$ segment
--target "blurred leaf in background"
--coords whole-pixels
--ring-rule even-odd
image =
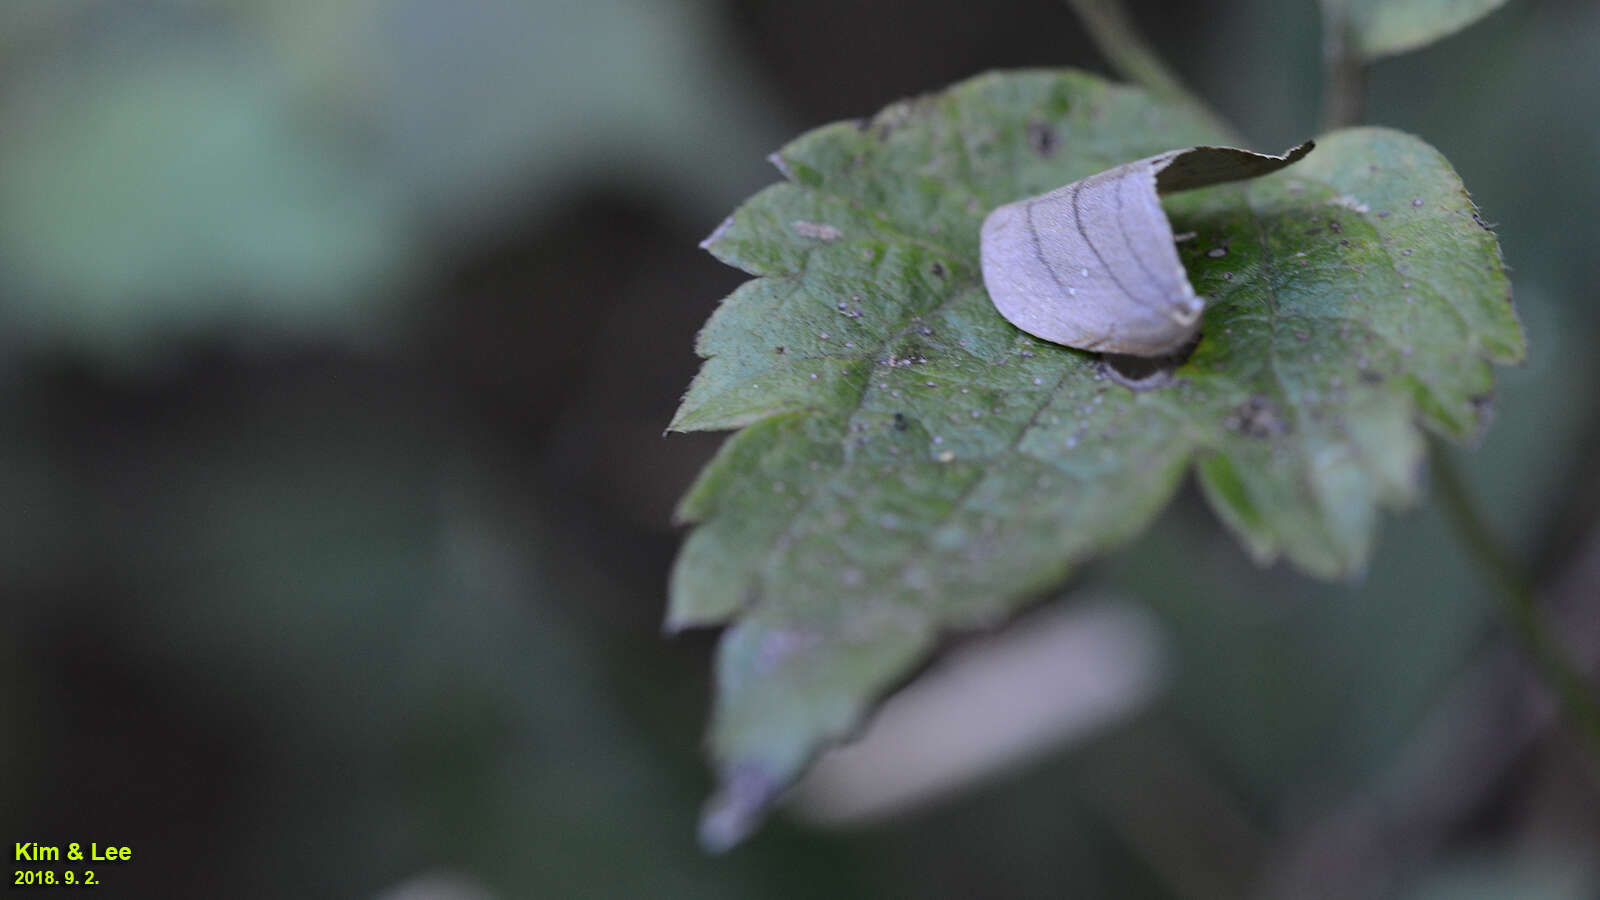
[[[1420,48],[1467,27],[1505,4],[1506,0],[1322,0],[1323,5],[1348,7],[1356,45],[1360,53],[1371,60]]]
[[[392,336],[399,315],[417,302],[417,282],[435,272],[441,237],[460,242],[514,214],[548,214],[570,197],[568,185],[594,180],[651,197],[702,222],[733,197],[726,174],[758,171],[775,119],[711,37],[700,2],[471,0],[446,5],[410,0],[261,3],[185,0],[131,6],[109,3],[42,4],[29,0],[0,10],[0,30],[14,36],[0,47],[11,76],[0,96],[0,279],[5,320],[31,342],[73,345],[124,359],[148,354],[163,338],[223,331],[250,343],[275,334],[338,337],[360,343]]]
[[[300,120],[280,70],[249,41],[211,26],[199,40],[172,23],[143,21],[126,9],[77,26],[65,57],[10,59],[30,71],[5,89],[0,116],[0,275],[6,279],[6,323],[39,344],[61,343],[115,355],[147,350],[162,337],[214,330],[349,334],[372,326],[408,274],[412,237],[399,196],[356,157]]]

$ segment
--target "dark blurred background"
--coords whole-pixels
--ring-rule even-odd
[[[126,843],[136,861],[103,872],[103,897],[861,897],[906,896],[1589,898],[1600,896],[1600,774],[1522,666],[1485,579],[1433,506],[1386,519],[1372,570],[1357,584],[1320,585],[1282,567],[1257,570],[1188,488],[1149,536],[1081,573],[1048,608],[1070,609],[1085,593],[1154,624],[1163,681],[1113,722],[1033,750],[1024,763],[880,821],[782,812],[744,848],[712,858],[695,847],[695,816],[711,781],[700,753],[713,635],[660,636],[666,572],[680,540],[670,508],[721,438],[661,434],[694,370],[693,333],[741,277],[694,246],[742,198],[777,177],[762,158],[792,135],[996,67],[1105,65],[1056,0],[812,0],[7,0],[0,7],[0,703],[0,841]],[[1419,134],[1446,153],[1501,236],[1532,353],[1526,367],[1501,372],[1497,423],[1460,464],[1578,657],[1600,652],[1600,324],[1600,228],[1600,3],[1516,0],[1466,33],[1376,68],[1370,118]],[[1320,39],[1312,0],[1131,4],[1153,43],[1262,150],[1277,151],[1317,131]],[[958,703],[942,719],[953,731],[974,728]]]

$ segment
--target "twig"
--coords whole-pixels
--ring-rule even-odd
[[[1238,142],[1237,131],[1188,88],[1160,58],[1134,27],[1119,0],[1064,0],[1085,27],[1096,46],[1114,70],[1127,80],[1144,88],[1155,97],[1187,107],[1222,135]]]
[[[1268,835],[1250,819],[1238,798],[1208,770],[1206,763],[1191,754],[1182,736],[1175,733],[1156,715],[1094,743],[1079,754],[1077,792],[1089,809],[1100,817],[1159,878],[1171,896],[1183,900],[1211,900],[1244,897],[1268,853]]]
[[[1446,449],[1436,443],[1432,457],[1432,468],[1446,515],[1468,554],[1490,580],[1521,643],[1543,680],[1555,693],[1569,725],[1589,741],[1590,751],[1600,759],[1600,699],[1551,633],[1536,602],[1532,588],[1484,520],[1462,475]]]
[[[1546,732],[1559,713],[1544,680],[1532,671],[1526,654],[1508,634],[1495,639],[1431,710],[1382,772],[1364,789],[1290,836],[1276,855],[1256,896],[1262,900],[1330,900],[1337,898],[1387,896],[1422,870],[1463,822],[1484,806],[1537,738]],[[1592,673],[1600,666],[1600,618],[1594,615],[1593,585],[1600,581],[1600,532],[1592,533],[1567,570],[1543,591],[1546,611],[1570,645],[1581,671]]]
[[[1360,124],[1365,118],[1367,69],[1365,61],[1353,47],[1348,0],[1321,0],[1323,32],[1324,80],[1324,130],[1328,131]]]

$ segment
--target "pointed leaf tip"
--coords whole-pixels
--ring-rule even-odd
[[[722,854],[740,844],[760,825],[783,786],[778,779],[756,767],[738,767],[727,774],[715,794],[708,800],[700,821],[698,835],[700,845],[707,853]]]

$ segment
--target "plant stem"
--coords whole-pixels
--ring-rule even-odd
[[[1134,27],[1119,0],[1064,0],[1084,26],[1098,49],[1115,71],[1127,80],[1144,88],[1155,97],[1187,107],[1220,133],[1237,142],[1237,133],[1229,124],[1186,87],[1178,77],[1160,58]]]
[[[1589,741],[1591,750],[1600,757],[1600,697],[1549,630],[1530,585],[1486,523],[1462,475],[1446,449],[1435,442],[1431,465],[1447,517],[1467,552],[1489,578],[1524,649],[1544,681],[1554,692],[1563,710],[1564,718]]]
[[[1360,124],[1365,117],[1367,70],[1366,63],[1352,45],[1352,30],[1347,0],[1321,0],[1323,32],[1324,80],[1324,131]]]

